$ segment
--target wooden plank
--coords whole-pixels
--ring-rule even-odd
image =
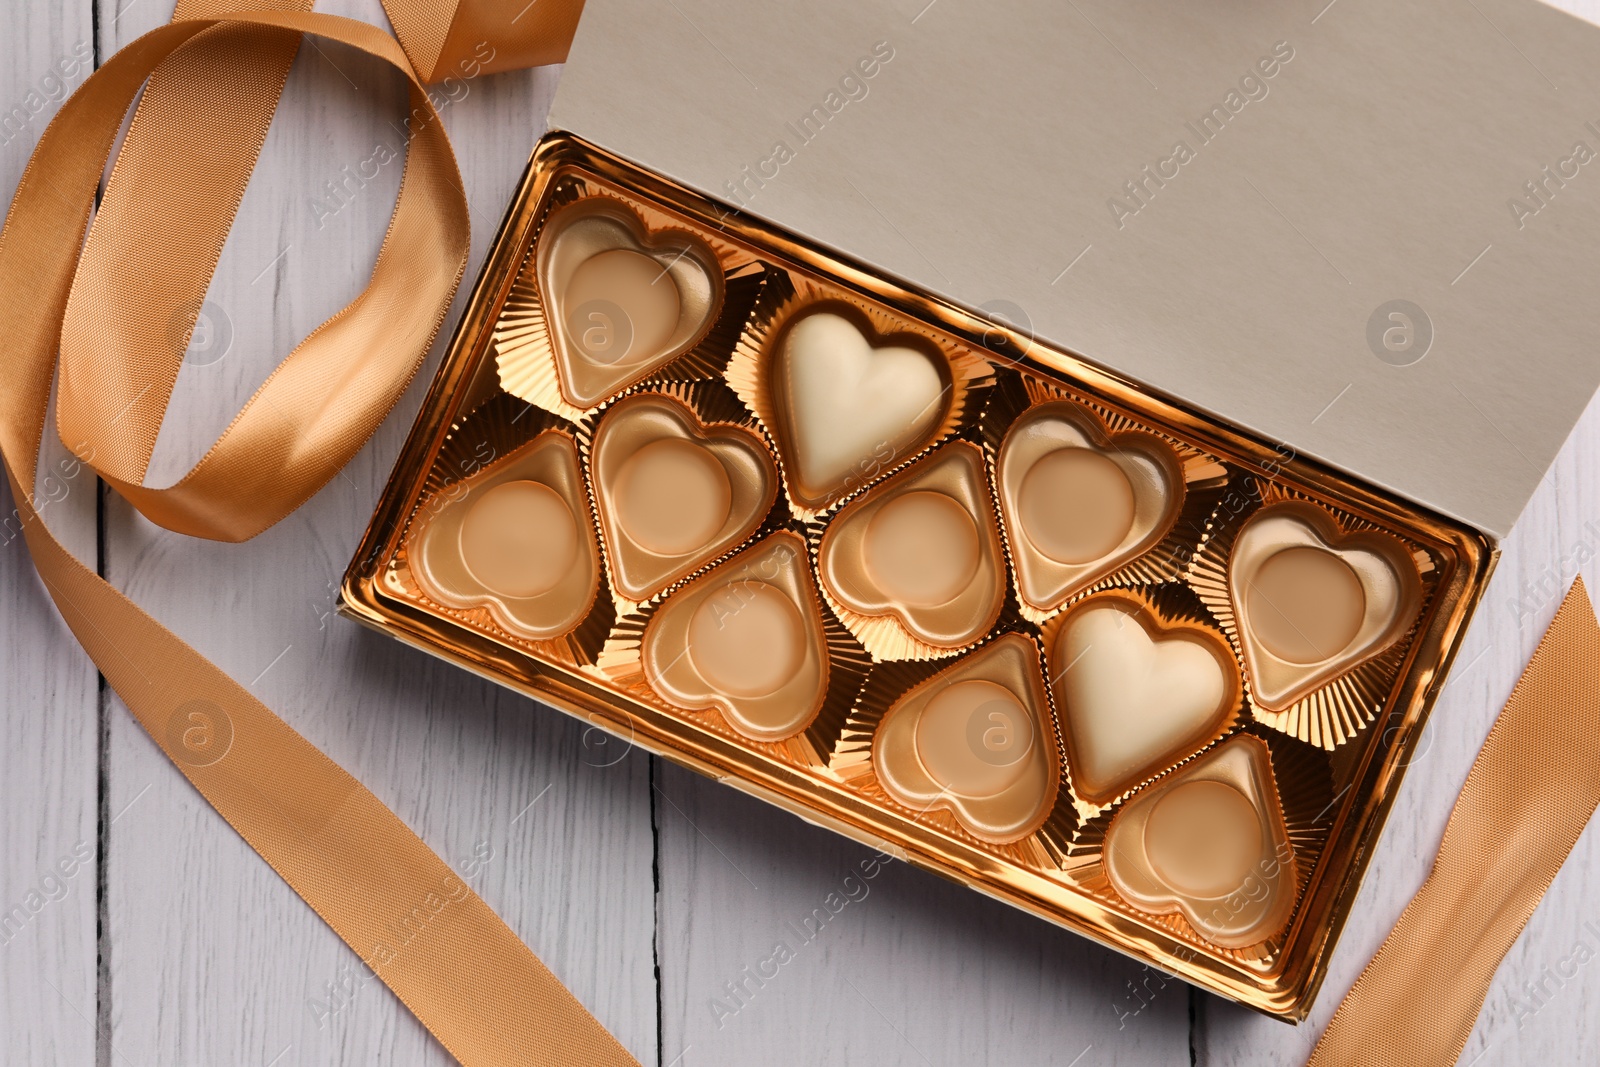
[[[1190,989],[1185,985],[1066,931],[894,860],[876,861],[872,851],[719,784],[658,763],[657,821],[660,838],[660,940],[663,1064],[1002,1064],[1187,1065]]]
[[[344,474],[293,517],[244,547],[204,543],[158,531],[118,501],[108,509],[106,558],[112,579],[251,689],[375,792],[464,875],[618,1037],[648,1063],[656,1059],[648,763],[638,754],[606,768],[586,746],[582,726],[333,616],[333,593],[431,375],[431,361],[400,409]],[[301,1064],[450,1062],[400,1004],[359,968],[357,959],[211,811],[120,708],[110,721],[109,807],[128,811],[112,828],[108,851],[109,999],[118,1062]],[[284,352],[360,290],[384,232],[400,176],[398,160],[342,201],[326,192],[383,145],[398,151],[405,97],[399,77],[347,50],[320,41],[303,49],[209,297],[213,339],[184,369],[151,475],[152,483],[170,482],[198,457]],[[554,73],[485,77],[453,87],[443,116],[454,137],[475,219],[474,271],[541,127]],[[125,8],[113,31],[117,46],[170,14],[172,5],[148,2]],[[377,0],[353,0],[318,9],[382,22]]]
[[[29,559],[9,490],[0,486],[0,697],[0,809],[8,813],[0,823],[0,1059],[7,1063],[92,1063],[95,1055],[97,1023],[97,842],[100,705],[97,674],[61,621]],[[0,200],[8,203],[37,140],[64,97],[93,69],[92,10],[89,0],[44,6],[6,0],[0,6],[5,35],[0,42]],[[49,431],[34,496],[48,524],[80,558],[92,564],[96,557],[97,486],[93,474],[73,461]]]

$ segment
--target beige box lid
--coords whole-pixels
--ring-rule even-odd
[[[1035,334],[1138,381],[1501,538],[1506,535],[1600,381],[1600,30],[1533,0],[1398,4],[1391,0],[1177,3],[1166,0],[816,0],[803,4],[663,0],[589,0],[549,121],[604,148],[968,307],[1028,321]]]

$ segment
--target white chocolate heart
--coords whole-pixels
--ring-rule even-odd
[[[1326,510],[1305,502],[1287,501],[1264,507],[1243,524],[1230,555],[1228,585],[1246,671],[1256,702],[1269,711],[1281,711],[1395,643],[1407,632],[1421,607],[1421,584],[1416,564],[1398,539],[1375,532],[1344,533]]]
[[[558,209],[543,226],[536,253],[536,270],[561,391],[568,402],[582,409],[591,407],[693,348],[710,328],[721,306],[723,277],[715,254],[703,240],[686,232],[673,230],[649,234],[638,217],[617,201],[592,196]]]
[[[1107,830],[1103,855],[1106,873],[1114,889],[1133,906],[1154,914],[1180,913],[1198,933],[1223,948],[1242,948],[1261,943],[1283,929],[1291,918],[1298,885],[1296,857],[1285,826],[1267,747],[1255,737],[1240,734],[1173,774],[1143,789],[1122,807]]]
[[[1175,523],[1185,498],[1182,470],[1170,446],[1151,434],[1131,431],[1109,436],[1097,418],[1076,403],[1056,400],[1027,410],[1007,432],[996,461],[1000,506],[1011,548],[1020,598],[1036,609],[1047,612],[1156,544]]]
[[[791,321],[783,332],[774,364],[785,433],[781,434],[789,462],[791,491],[801,503],[816,507],[859,485],[926,444],[948,408],[947,370],[941,370],[933,351],[904,345],[874,347],[855,322],[834,310],[812,310]]]
[[[1073,609],[1061,625],[1050,660],[1057,701],[1063,711],[1069,766],[1076,791],[1091,803],[1103,803],[1189,755],[1215,736],[1239,700],[1240,686],[1235,663],[1222,640],[1197,626],[1184,625],[1163,631],[1140,604],[1117,593],[1092,597]]]

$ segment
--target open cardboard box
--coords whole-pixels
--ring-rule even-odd
[[[1600,86],[1600,33],[1537,2],[1483,0],[1478,10],[1346,0],[1317,10],[1264,5],[855,3],[835,0],[803,7],[590,0],[542,140],[342,591],[346,613],[815,821],[1026,909],[1261,1011],[1296,1020],[1308,1010],[1407,762],[1505,536],[1600,381],[1596,318],[1577,313],[1600,266],[1599,114],[1583,110]],[[719,242],[734,335],[757,337],[777,283],[816,287],[990,361],[995,397],[1028,381],[1218,461],[1227,471],[1188,555],[1143,585],[1184,584],[1237,650],[1237,636],[1209,532],[1237,533],[1229,509],[1307,497],[1354,522],[1397,533],[1425,564],[1426,605],[1372,684],[1328,688],[1278,711],[1246,699],[1230,728],[1268,749],[1295,858],[1292,919],[1264,947],[1220,949],[1178,916],[1141,911],[1108,882],[1100,859],[1109,822],[1147,783],[1096,803],[1062,773],[1060,804],[1025,846],[980,840],[943,812],[905,810],[864,785],[874,730],[885,718],[872,681],[908,668],[869,649],[836,723],[788,746],[764,745],[672,708],[616,664],[637,646],[654,603],[611,593],[609,612],[569,641],[542,644],[507,636],[490,617],[430,601],[411,576],[407,539],[417,520],[538,429],[569,426],[583,456],[610,399],[585,407],[506,371],[513,340],[507,317],[539,309],[534,247],[553,209],[583,195],[605,195]],[[1010,629],[1048,643],[1052,614],[1018,606]],[[636,388],[686,389],[705,368],[674,364]],[[770,528],[822,519],[781,499]],[[737,361],[736,336],[709,377]],[[754,402],[738,416],[770,432]],[[984,415],[960,432],[981,444]]]

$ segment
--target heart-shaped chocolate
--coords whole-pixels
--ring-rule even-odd
[[[1047,612],[1158,543],[1171,528],[1184,505],[1183,471],[1172,448],[1152,434],[1130,431],[1109,435],[1095,416],[1070,400],[1041,404],[1025,412],[1006,433],[996,463],[1001,513],[1006,525],[1021,598],[1034,608]]]
[[[1064,620],[1049,655],[1052,685],[1062,712],[1073,787],[1087,801],[1100,805],[1194,752],[1217,735],[1240,700],[1242,686],[1234,658],[1221,636],[1190,622],[1163,627],[1140,602],[1118,592],[1093,595],[1072,608]]]
[[[811,580],[804,541],[797,535],[784,530],[743,551],[670,595],[648,622],[641,646],[641,663],[650,686],[667,701],[686,710],[719,710],[732,728],[752,740],[774,743],[797,735],[816,717],[826,696],[829,668],[819,600]]]
[[[1004,561],[986,483],[982,450],[969,442],[955,440],[842,509],[826,529],[819,548],[818,569],[824,587],[839,604],[861,616],[890,616],[918,640],[940,648],[955,648],[977,639],[994,625],[1004,602]]]
[[[591,196],[558,209],[544,224],[536,251],[536,273],[544,304],[562,395],[579,409],[591,407],[693,348],[711,328],[722,303],[723,279],[717,256],[702,238],[672,229],[649,234],[638,216],[617,201]]]
[[[575,443],[565,432],[547,431],[498,462],[422,501],[407,538],[409,569],[425,595],[458,610],[484,606],[497,623],[514,634],[539,641],[558,637],[573,630],[592,607],[598,590],[599,560]]]
[[[1242,525],[1229,558],[1228,585],[1247,676],[1256,702],[1270,711],[1280,711],[1397,642],[1409,629],[1421,607],[1421,584],[1416,564],[1402,543],[1389,535],[1368,531],[1345,533],[1326,510],[1306,502],[1287,501],[1263,507]]]
[[[769,451],[756,434],[734,425],[703,425],[693,410],[670,396],[643,392],[620,401],[604,415],[595,433],[590,457],[601,526],[618,592],[634,601],[646,599],[752,535],[775,501],[779,476]]]
[[[1106,873],[1116,891],[1133,906],[1153,914],[1181,913],[1200,935],[1224,949],[1256,945],[1281,931],[1291,917],[1297,889],[1296,859],[1284,821],[1266,746],[1257,737],[1239,735],[1134,796],[1120,809],[1107,831],[1103,855]]]
[[[996,843],[1012,843],[1037,830],[1054,805],[1059,785],[1059,760],[1036,645],[1021,634],[1007,634],[955,663],[899,698],[884,716],[871,744],[874,774],[892,798],[912,810],[946,809],[974,836]]]
[[[931,341],[913,334],[878,337],[860,311],[839,302],[812,304],[781,327],[770,369],[781,423],[779,439],[786,463],[791,494],[806,507],[820,508],[864,484],[927,444],[945,416],[950,403],[950,367]]]

